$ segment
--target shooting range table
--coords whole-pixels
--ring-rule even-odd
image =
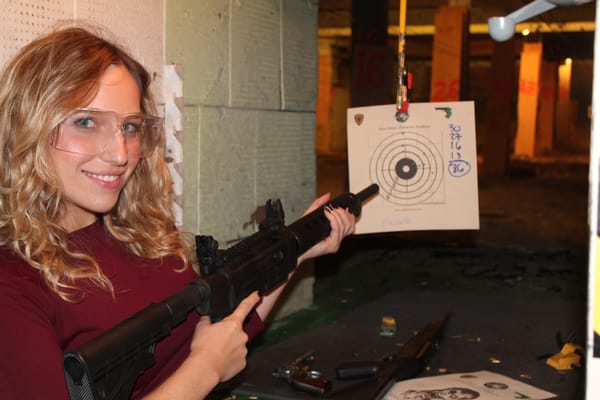
[[[419,377],[432,376],[444,373],[465,373],[485,370],[498,373],[555,394],[559,400],[572,400],[582,398],[584,375],[583,369],[560,372],[545,364],[547,357],[560,351],[556,337],[558,332],[565,338],[572,334],[573,342],[583,346],[585,342],[586,322],[586,304],[558,297],[489,295],[420,290],[404,290],[387,294],[354,310],[332,322],[298,334],[250,355],[247,367],[232,391],[236,398],[251,398],[285,400],[316,398],[309,394],[295,390],[285,382],[272,377],[273,370],[309,350],[315,351],[315,360],[311,366],[333,381],[333,390],[340,390],[350,383],[335,380],[335,367],[342,362],[357,360],[380,360],[393,353],[413,334],[431,321],[439,320],[449,311],[455,312],[445,328],[440,346]],[[391,337],[380,336],[381,319],[385,316],[395,317],[397,324],[396,336]],[[343,399],[358,399],[351,390],[332,397]]]

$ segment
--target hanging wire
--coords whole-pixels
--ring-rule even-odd
[[[404,53],[406,30],[406,20],[407,0],[400,0],[399,15],[399,27],[398,50],[398,86],[397,84],[396,119],[400,122],[404,122],[409,118],[408,109],[409,103],[408,99],[409,79],[410,79],[407,68],[405,64],[405,51]]]

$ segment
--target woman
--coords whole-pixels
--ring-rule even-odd
[[[62,368],[63,350],[76,347],[150,304],[162,300],[184,286],[195,277],[188,259],[191,245],[173,226],[171,179],[164,162],[164,137],[149,90],[150,76],[142,66],[120,48],[87,29],[72,27],[55,31],[25,46],[6,66],[0,78],[0,133],[1,159],[0,182],[0,316],[3,322],[0,331],[0,399],[68,399]],[[256,292],[247,297],[230,316],[215,324],[193,313],[156,347],[156,363],[138,379],[132,397],[154,399],[203,399],[217,383],[231,378],[245,366],[247,336],[257,334],[283,287],[260,299]],[[301,256],[299,261],[338,250],[341,239],[354,231],[354,217],[347,211],[336,209],[325,212],[332,226],[331,235]],[[309,211],[328,201],[327,195],[315,200]]]

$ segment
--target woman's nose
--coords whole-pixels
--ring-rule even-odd
[[[127,163],[128,159],[128,155],[125,138],[119,129],[111,138],[108,143],[107,142],[100,154],[101,159],[108,162],[118,165],[123,165]]]

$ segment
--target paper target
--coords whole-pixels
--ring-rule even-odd
[[[378,145],[371,156],[369,169],[371,180],[379,184],[381,197],[394,204],[401,206],[435,202],[439,200],[439,196],[433,196],[441,191],[443,179],[443,159],[440,151],[433,141],[423,135],[406,131],[393,134],[382,140]]]
[[[407,121],[400,122],[395,118],[397,109],[395,104],[349,108],[347,112],[349,188],[353,193],[375,183],[379,186],[379,193],[365,204],[355,230],[357,234],[384,232],[450,229],[477,229],[479,225],[477,178],[477,163],[474,102],[446,102],[442,103],[410,103],[410,116]]]

